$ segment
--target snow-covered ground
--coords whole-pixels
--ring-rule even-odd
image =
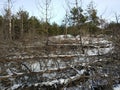
[[[114,90],[120,90],[120,84],[116,85],[113,89]]]
[[[64,84],[68,83],[68,81],[77,79],[80,75],[81,75],[86,71],[85,69],[81,70],[77,70],[75,67],[79,65],[85,67],[91,62],[93,63],[98,61],[93,57],[96,57],[98,55],[103,55],[109,53],[113,48],[113,47],[110,41],[106,40],[102,38],[92,38],[84,37],[81,39],[85,42],[82,44],[86,45],[90,43],[91,42],[94,46],[96,48],[85,48],[85,54],[81,54],[79,51],[79,49],[75,51],[65,51],[67,52],[61,51],[62,52],[58,51],[57,52],[56,54],[51,52],[52,53],[47,54],[43,53],[45,54],[37,55],[27,54],[27,52],[22,53],[22,54],[18,52],[13,55],[8,55],[6,59],[10,60],[9,61],[9,63],[7,63],[4,65],[3,66],[8,69],[4,70],[8,75],[0,75],[0,78],[6,78],[14,76],[14,74],[18,75],[23,75],[24,73],[28,73],[28,71],[34,72],[36,73],[40,72],[38,73],[46,72],[40,75],[44,78],[46,79],[44,81],[39,83],[35,83],[35,87],[36,86],[40,84],[41,85],[52,85],[56,83]],[[62,40],[78,40],[79,42],[79,35],[78,37],[74,37],[70,35],[67,35],[67,39],[65,35],[59,35],[61,36],[56,36],[48,38],[51,40],[54,39],[54,40],[56,39],[57,41]],[[64,76],[64,78],[61,77],[57,81],[56,76],[59,76],[59,74],[58,74],[55,72],[52,73],[51,71],[63,70],[67,68],[68,66],[70,70],[62,73],[65,73],[60,75],[63,76]],[[15,82],[14,85],[10,88],[13,89],[17,88],[22,85],[21,82],[17,84]],[[120,85],[119,85],[115,87],[114,86],[114,90],[120,90]],[[70,76],[74,73],[71,73],[73,69],[77,74],[74,76]],[[105,44],[106,46],[101,48],[98,44],[97,46],[98,43],[103,45]],[[67,74],[65,75],[64,74],[68,72],[69,74],[68,73],[69,78],[65,78],[67,75]],[[19,60],[15,63],[12,63],[17,60]],[[78,90],[82,87],[80,85]],[[54,80],[50,81],[48,81],[52,79]],[[101,59],[100,59],[101,61],[103,60]],[[0,72],[2,70],[1,68]],[[76,45],[75,43],[74,45]],[[92,56],[92,60],[91,58]],[[18,67],[17,65],[18,63]],[[20,69],[22,70],[19,70]]]
[[[66,41],[76,43],[74,42],[79,43],[80,43],[80,37],[82,39],[82,41],[83,45],[90,44],[88,43],[96,44],[97,43],[102,44],[111,43],[111,41],[108,41],[108,40],[104,38],[100,38],[92,37],[85,36],[79,37],[81,36],[79,35],[75,36],[68,34],[66,35],[64,35],[52,36],[48,38],[49,40],[49,41],[57,43],[59,43],[65,40]]]
[[[57,79],[50,81],[39,83],[32,84],[35,86],[39,86],[37,85],[44,86],[54,86],[58,84],[63,85],[69,84],[70,80],[71,82],[78,79],[79,79],[81,75],[86,71],[84,69],[77,72],[79,73],[77,74],[76,75],[65,79],[61,78],[62,79]],[[23,84],[15,84],[10,88],[13,90],[18,88]],[[48,77],[49,77],[49,75],[45,76]],[[31,85],[30,84],[30,86],[31,86]]]

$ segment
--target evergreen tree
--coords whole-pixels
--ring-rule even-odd
[[[88,27],[90,35],[93,34],[95,34],[97,31],[99,23],[99,17],[97,15],[97,11],[94,6],[94,3],[92,2],[90,2],[89,6],[88,4],[87,13],[87,17]]]

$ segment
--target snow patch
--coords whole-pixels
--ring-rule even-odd
[[[11,88],[11,90],[17,89],[17,88],[21,86],[21,84],[14,84]]]
[[[120,84],[116,86],[112,89],[115,90],[120,90]]]

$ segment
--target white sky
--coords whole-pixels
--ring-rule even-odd
[[[92,0],[93,1],[94,1],[96,5],[95,5],[98,11],[98,13],[99,17],[100,15],[104,16],[102,17],[105,18],[110,21],[110,20],[114,20],[114,14],[116,13],[120,15],[120,0]],[[13,5],[12,12],[14,13],[18,11],[19,9],[20,8],[21,8],[28,11],[30,14],[31,15],[38,16],[36,17],[40,18],[40,12],[37,8],[37,4],[38,6],[37,0],[10,0],[13,1]],[[58,22],[56,23],[61,24],[61,22],[63,19],[65,14],[65,10],[66,4],[67,1],[74,2],[75,0],[52,0],[52,11],[51,9],[52,17],[51,22]],[[3,7],[4,7],[6,6],[2,4],[8,3],[7,2],[7,0],[0,0],[0,8],[1,12],[0,13],[2,13],[2,11]],[[83,7],[87,7],[87,6],[91,0],[87,0],[82,0],[83,4]],[[38,0],[40,1],[42,0]]]

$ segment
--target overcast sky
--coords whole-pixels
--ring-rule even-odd
[[[110,21],[110,20],[114,20],[114,15],[115,13],[120,14],[120,0],[82,0],[83,4],[83,7],[86,8],[90,1],[94,1],[96,7],[98,11],[98,15],[100,16],[100,15],[104,16],[102,17],[105,18]],[[38,3],[37,1],[39,1],[37,0],[10,0],[13,1],[13,5],[12,10],[13,13],[17,12],[19,9],[20,8],[21,8],[28,11],[30,14],[31,15],[38,16],[36,17],[40,18],[40,12],[37,7]],[[74,2],[75,0],[52,0],[52,4],[51,13],[52,17],[51,22],[58,22],[56,23],[61,24],[61,22],[63,19],[65,14],[65,10],[66,4],[67,1]],[[6,6],[5,5],[7,2],[7,0],[0,0],[0,8],[2,13],[2,8]],[[40,1],[42,0],[39,0]]]

